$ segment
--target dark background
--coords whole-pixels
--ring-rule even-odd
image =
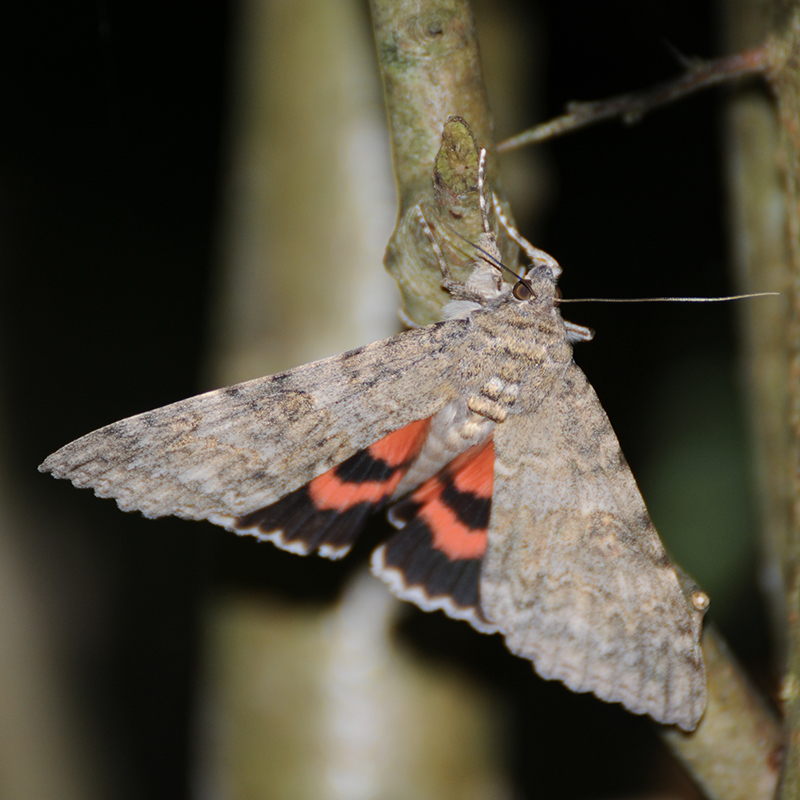
[[[37,464],[58,446],[105,423],[194,394],[205,347],[221,182],[224,178],[228,74],[236,3],[99,1],[12,5],[2,13],[0,163],[0,293],[2,420],[8,475],[27,524],[20,533],[50,634],[90,733],[105,749],[106,779],[119,797],[180,798],[189,795],[190,739],[200,603],[219,586],[248,587],[310,599],[333,598],[350,566],[298,559],[201,524],[144,520],[35,472]],[[729,294],[721,136],[725,90],[714,90],[653,114],[635,129],[610,123],[547,146],[552,201],[536,242],[565,264],[564,296],[622,297]],[[735,356],[734,308],[727,306],[579,306],[564,315],[599,332],[577,355],[609,413],[649,503],[648,476],[659,474],[651,455],[692,422],[724,419],[728,458],[743,487],[748,476]],[[558,785],[560,797],[612,796],[652,785],[661,757],[647,721],[531,678],[528,665],[508,657],[500,644],[435,615],[413,615],[404,632],[436,657],[459,659],[513,699],[517,738],[507,746],[520,798]],[[544,118],[558,114],[568,100],[598,98],[651,85],[679,72],[665,40],[689,55],[719,55],[721,32],[710,3],[692,0],[544,2],[539,12],[546,29]],[[743,545],[746,562],[729,582],[713,576],[721,610],[715,618],[759,679],[769,683],[767,642],[757,594],[753,549]],[[706,587],[714,565],[685,544],[668,544]],[[541,753],[534,766],[524,754]]]

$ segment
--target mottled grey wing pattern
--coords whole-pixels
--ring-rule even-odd
[[[78,487],[92,487],[98,496],[115,498],[122,510],[139,510],[151,517],[174,515],[224,524],[273,502],[386,435],[415,420],[431,417],[452,398],[452,381],[447,380],[454,341],[460,341],[466,323],[455,321],[407,332],[345,354],[202,395],[111,424],[70,443],[46,459],[39,470],[70,480]]]
[[[693,730],[705,707],[705,683],[702,657],[698,642],[702,615],[684,596],[605,413],[584,375],[574,364],[567,368],[564,382],[554,386],[535,415],[514,416],[495,428],[495,475],[488,550],[481,577],[481,603],[486,617],[503,628],[510,651],[533,661],[537,672],[547,679],[559,679],[576,692],[590,691],[608,702],[621,702],[634,713],[647,713],[660,722]]]

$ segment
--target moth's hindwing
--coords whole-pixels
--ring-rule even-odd
[[[388,500],[420,452],[428,432],[429,420],[420,420],[411,423],[381,439],[272,504],[235,519],[234,528],[237,533],[250,534],[273,543],[286,550],[303,556],[315,551],[323,556],[337,560],[347,554],[369,516]]]
[[[175,515],[191,519],[205,519],[236,530],[237,520],[273,504],[389,434],[416,421],[428,419],[451,400],[455,391],[450,381],[453,347],[463,336],[464,322],[453,321],[410,331],[353,351],[285,372],[201,395],[114,423],[70,443],[46,459],[39,470],[70,480],[78,487],[91,487],[99,497],[114,497],[123,510],[138,510],[151,517]]]
[[[492,492],[494,461],[493,443],[491,439],[467,450],[391,509],[390,519],[400,530],[374,552],[372,562],[373,572],[388,583],[394,594],[428,611],[441,609],[454,618],[466,620],[481,632],[492,633],[499,629],[487,620],[481,608],[479,589],[481,567],[486,550]]]

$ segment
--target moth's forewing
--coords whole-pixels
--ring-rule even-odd
[[[532,661],[541,676],[560,680],[576,692],[590,691],[608,702],[620,702],[635,713],[647,713],[659,722],[693,730],[705,707],[705,675],[699,640],[703,612],[691,606],[681,589],[676,572],[664,550],[613,431],[592,387],[574,364],[555,390],[543,398],[536,416],[516,416],[495,430],[496,466],[488,549],[481,580],[481,602],[487,617],[505,632],[508,649]]]
[[[409,331],[345,354],[199,396],[114,423],[70,443],[46,459],[39,470],[70,480],[77,486],[93,488],[98,496],[115,498],[122,510],[138,510],[151,517],[174,515],[192,519],[206,519],[229,527],[237,518],[273,503],[386,435],[414,421],[431,417],[456,393],[448,378],[452,364],[452,345],[464,335],[462,320]]]

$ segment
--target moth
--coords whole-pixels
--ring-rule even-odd
[[[122,510],[203,520],[273,543],[290,552],[338,559],[348,552],[369,514],[386,506],[396,530],[372,555],[372,570],[399,597],[427,611],[439,609],[485,633],[502,633],[509,651],[532,662],[538,675],[689,731],[695,727],[705,707],[705,675],[699,637],[708,597],[675,569],[664,550],[612,428],[591,385],[573,360],[572,343],[592,338],[589,330],[561,319],[556,283],[562,270],[555,259],[527,242],[494,210],[531,262],[526,272],[508,283],[491,228],[483,183],[485,154],[482,150],[479,182],[483,228],[470,278],[463,284],[451,280],[436,234],[422,217],[452,299],[439,321],[324,360],[201,395],[111,424],[72,442],[47,458],[39,469],[116,500]]]

